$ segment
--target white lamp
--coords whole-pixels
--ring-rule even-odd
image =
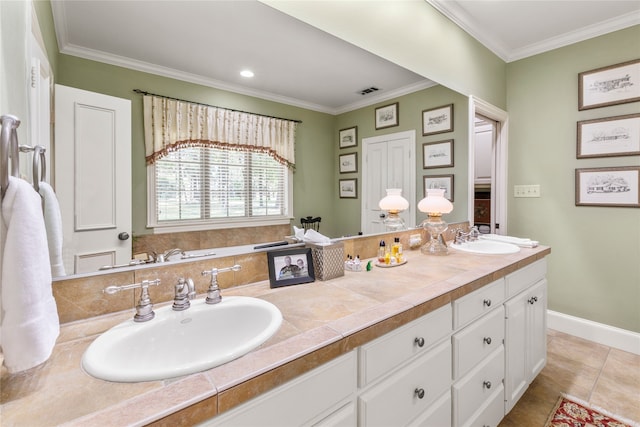
[[[421,247],[422,254],[441,255],[447,255],[448,251],[447,246],[440,241],[440,235],[447,229],[448,225],[442,218],[442,214],[450,213],[453,208],[452,203],[444,197],[445,189],[427,189],[427,196],[419,202],[418,207],[419,210],[428,214],[428,217],[422,224],[425,230],[430,234],[431,238],[426,244]]]
[[[388,211],[388,215],[383,221],[387,230],[390,231],[402,230],[406,228],[403,220],[399,215],[400,212],[406,210],[409,206],[409,202],[401,196],[402,189],[386,189],[387,196],[380,200],[379,205],[379,209]]]

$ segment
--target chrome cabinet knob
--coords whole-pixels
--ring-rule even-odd
[[[492,385],[490,381],[484,381],[483,384],[484,387],[488,389],[492,389],[491,388]]]
[[[415,338],[414,343],[419,347],[423,347],[425,343],[425,342],[424,338],[420,337],[416,337],[418,338]]]
[[[491,300],[489,299],[485,299],[483,302],[483,303],[486,307],[490,307],[491,305]]]
[[[419,399],[423,399],[425,395],[425,393],[424,389],[420,388],[416,388],[414,392],[414,395],[418,397]]]
[[[485,337],[484,340],[485,343],[489,345],[490,345],[492,341],[491,337]]]

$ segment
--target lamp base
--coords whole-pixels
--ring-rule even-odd
[[[448,255],[448,248],[440,241],[439,237],[432,237],[429,241],[421,247],[421,253],[426,255],[430,255],[443,256]]]
[[[423,227],[431,237],[429,241],[421,247],[421,253],[428,255],[435,255],[440,256],[448,254],[448,247],[441,241],[440,236],[448,227],[447,223],[443,221],[440,214],[435,214],[429,213],[429,217],[422,223]]]

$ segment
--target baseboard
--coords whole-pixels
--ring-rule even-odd
[[[547,324],[548,328],[572,335],[611,347],[635,354],[640,355],[640,334],[619,328],[596,322],[553,311],[547,309]]]

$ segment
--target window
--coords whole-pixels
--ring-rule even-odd
[[[267,220],[289,220],[288,216],[290,203],[290,173],[288,168],[264,153],[248,152],[212,147],[188,147],[171,152],[156,162],[150,169],[149,183],[150,187],[149,220],[150,226],[157,227],[184,225],[206,225],[208,229],[214,224],[223,225],[251,222],[261,225]]]

